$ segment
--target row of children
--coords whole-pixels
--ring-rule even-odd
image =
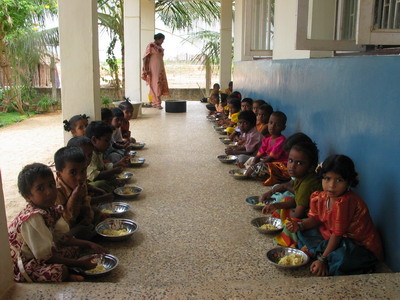
[[[92,256],[81,258],[80,248],[85,248],[94,253],[106,253],[107,250],[91,241],[96,234],[95,229],[96,224],[106,217],[99,211],[95,205],[101,202],[112,201],[113,197],[112,192],[120,183],[116,180],[116,175],[122,172],[123,168],[128,166],[129,160],[128,150],[133,139],[129,130],[129,120],[132,115],[133,107],[127,99],[117,108],[102,110],[102,121],[94,121],[88,124],[88,117],[84,115],[73,116],[69,121],[64,121],[65,129],[71,132],[74,137],[69,141],[67,146],[60,149],[55,153],[54,158],[56,174],[55,179],[51,168],[41,163],[35,163],[25,166],[19,174],[18,179],[18,190],[28,203],[25,207],[9,225],[9,240],[14,267],[14,277],[15,281],[29,282],[81,281],[84,277],[70,272],[70,268],[77,267],[84,269],[90,269],[96,266]],[[103,159],[105,154],[108,160]]]
[[[250,98],[240,99],[240,93],[235,93],[228,98],[229,116],[218,112],[218,124],[227,128],[230,140],[237,142],[237,146],[227,148],[225,153],[238,155],[237,163],[239,167],[246,168],[245,176],[261,179],[264,185],[273,187],[259,198],[263,203],[273,197],[274,203],[264,205],[263,213],[280,218],[285,225],[283,232],[274,238],[279,245],[300,248],[313,258],[310,269],[311,273],[319,276],[330,275],[358,274],[372,271],[377,262],[383,260],[383,252],[380,237],[373,223],[366,205],[362,199],[350,189],[358,184],[358,178],[353,161],[345,155],[331,155],[322,164],[318,165],[318,147],[305,133],[297,133],[286,139],[281,133],[286,127],[287,116],[282,112],[273,110],[269,104],[255,105]],[[267,120],[268,133],[262,132],[261,125]]]

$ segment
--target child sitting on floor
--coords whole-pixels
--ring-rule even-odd
[[[62,216],[62,208],[55,205],[57,193],[54,177],[50,168],[40,163],[34,163],[24,167],[18,177],[18,190],[28,203],[25,207],[11,223],[8,228],[9,234],[9,240],[14,268],[14,280],[21,282],[45,282],[78,281],[84,280],[82,276],[70,274],[68,267],[78,267],[84,269],[91,269],[97,266],[92,261],[92,257],[78,259],[79,254],[77,247],[88,248],[97,253],[103,253],[107,252],[103,247],[91,242],[76,239],[66,235],[70,228]]]
[[[129,141],[131,143],[136,143],[136,139],[132,137],[130,129],[130,122],[129,122],[132,117],[134,110],[134,109],[133,105],[129,102],[129,98],[125,98],[124,97],[125,101],[119,104],[119,109],[121,109],[124,115],[120,129],[121,131],[122,137],[125,141]]]
[[[235,132],[235,128],[237,127],[239,112],[240,114],[241,103],[239,99],[232,98],[229,104],[230,119],[225,122],[224,126],[229,135]]]
[[[313,192],[321,189],[321,183],[315,171],[318,161],[318,149],[315,143],[307,136],[303,134],[296,134],[288,138],[288,142],[289,146],[284,148],[286,149],[290,147],[287,166],[288,172],[292,179],[291,181],[273,186],[273,188],[261,196],[261,202],[269,198],[274,194],[289,191],[293,193],[293,197],[288,196],[284,198],[277,196],[282,201],[275,203],[269,204],[264,207],[262,212],[266,214],[271,213],[273,217],[280,218],[284,223],[290,218],[299,220],[307,215],[309,206],[310,196]],[[278,244],[285,246],[295,246],[297,243],[297,235],[290,233],[285,227],[282,233],[275,238]]]
[[[322,180],[323,191],[316,191],[311,195],[310,208],[307,218],[298,223],[294,221],[287,222],[286,226],[292,232],[296,232],[299,239],[299,247],[317,258],[310,266],[311,273],[319,276],[360,274],[369,272],[373,270],[377,261],[383,261],[383,253],[381,240],[370,216],[368,208],[360,196],[351,191],[351,187],[355,187],[358,183],[357,175],[353,162],[349,157],[342,155],[332,155],[324,161],[318,173]]]
[[[259,107],[257,117],[257,123],[256,127],[257,129],[263,137],[269,137],[270,135],[268,129],[268,124],[270,116],[273,112],[273,107],[266,103]]]
[[[217,106],[219,106],[220,100],[220,96],[217,92],[216,94],[212,94],[210,97],[210,102],[212,103],[207,104],[206,107],[209,111],[209,115],[215,115],[217,111],[216,110]]]
[[[101,120],[106,124],[109,126],[112,126],[112,122],[113,116],[112,111],[108,108],[102,108],[101,111]]]
[[[248,110],[252,111],[253,109],[253,99],[251,98],[243,98],[245,99],[241,100],[241,111],[244,111]]]
[[[239,155],[239,162],[246,158],[248,159],[250,156],[255,155],[261,144],[262,138],[258,132],[255,127],[256,122],[256,118],[255,114],[251,111],[241,111],[238,117],[238,126],[240,129],[241,134],[239,138],[239,142],[238,146],[234,147],[229,147],[225,150],[226,154],[230,155],[232,154]]]
[[[256,116],[258,115],[258,110],[260,106],[265,104],[265,101],[261,99],[253,101],[253,105],[252,109]]]
[[[85,155],[86,164],[87,168],[91,162],[93,154],[94,148],[92,143],[88,137],[84,136],[80,137],[74,137],[68,141],[67,147],[76,147],[81,148]],[[91,197],[91,204],[101,203],[111,201],[114,199],[113,194],[106,191],[91,184],[87,184],[88,193]]]
[[[94,212],[91,206],[91,198],[88,194],[87,187],[87,180],[86,176],[87,164],[85,155],[82,149],[75,147],[63,147],[56,152],[54,156],[56,171],[57,197],[56,204],[61,205],[64,207],[63,216],[70,228],[70,235],[80,239],[89,240],[93,238],[96,234],[94,227],[96,223]]]
[[[247,169],[244,176],[255,177],[265,180],[264,184],[269,186],[278,183],[286,182],[290,180],[286,165],[287,163],[287,154],[284,150],[284,146],[286,139],[282,132],[286,127],[287,116],[283,112],[277,111],[271,114],[268,125],[268,129],[270,134],[269,138],[263,138],[261,147],[259,149],[256,156],[250,159],[246,162]]]
[[[72,117],[69,121],[65,120],[63,121],[64,125],[64,130],[71,133],[74,136],[83,136],[85,135],[85,131],[88,125],[88,121],[89,117],[84,114],[82,115],[76,115]]]
[[[114,164],[110,163],[105,164],[103,158],[103,154],[110,146],[113,129],[102,121],[95,121],[90,123],[86,131],[86,135],[92,142],[94,149],[92,159],[87,171],[87,177],[90,182],[96,186],[108,192],[112,192],[118,184],[115,180],[115,175],[122,172],[123,168],[129,164],[129,157],[124,157],[118,162]]]
[[[130,141],[123,141],[122,134],[120,128],[124,118],[124,115],[121,109],[117,108],[111,108],[112,116],[111,125],[113,129],[111,140],[111,146],[107,150],[105,154],[105,159],[114,163],[120,161],[123,157],[127,156],[127,153],[130,149]]]
[[[229,108],[227,103],[228,95],[224,93],[223,92],[220,96],[220,103],[218,107],[217,108],[216,107],[218,116],[222,116],[227,114],[225,113],[229,113]]]

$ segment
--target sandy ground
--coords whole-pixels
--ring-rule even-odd
[[[50,113],[52,114],[38,115],[19,123],[14,124],[0,129],[0,168],[2,179],[6,208],[7,219],[9,223],[22,209],[26,205],[25,200],[19,195],[17,187],[17,179],[19,171],[27,164],[35,162],[48,163],[53,160],[53,155],[57,149],[63,146],[63,126],[61,113]]]

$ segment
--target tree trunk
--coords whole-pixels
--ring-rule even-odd
[[[3,102],[7,107],[13,100],[14,102],[16,110],[21,114],[24,114],[24,110],[22,106],[21,94],[17,92],[19,88],[16,88],[12,79],[12,71],[11,66],[8,60],[7,54],[7,50],[4,39],[4,35],[0,35],[0,67],[3,74],[3,78],[2,83],[5,93],[5,98]]]
[[[57,87],[56,78],[55,74],[56,74],[55,64],[55,60],[53,54],[51,57],[50,69],[50,73],[52,88],[52,100],[55,101],[57,100]]]
[[[206,95],[208,96],[210,92],[211,84],[211,74],[212,76],[211,68],[211,64],[209,59],[206,59],[205,67],[206,71],[205,77],[206,75]]]
[[[124,1],[122,0],[120,0],[121,18],[120,24],[122,28],[121,29],[119,34],[120,36],[121,49],[122,69],[122,93],[125,97],[125,55],[124,36]]]

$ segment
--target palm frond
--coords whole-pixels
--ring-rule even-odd
[[[204,65],[208,64],[213,65],[218,65],[220,61],[220,36],[219,32],[212,31],[208,30],[201,31],[189,34],[189,35],[185,40],[191,43],[195,43],[195,41],[203,40],[203,44],[201,48],[200,53],[195,56],[192,60],[193,62],[198,63]]]
[[[155,5],[155,10],[162,22],[173,30],[191,29],[200,21],[202,21],[209,25],[213,24],[217,20],[219,19],[220,13],[220,7],[218,2],[212,1],[157,1]]]
[[[15,36],[11,39],[6,39],[8,54],[8,58],[11,64],[25,70],[27,69],[31,70],[37,66],[45,57],[56,51],[56,47],[58,46],[59,42],[58,27],[37,32],[29,31],[16,37]]]

